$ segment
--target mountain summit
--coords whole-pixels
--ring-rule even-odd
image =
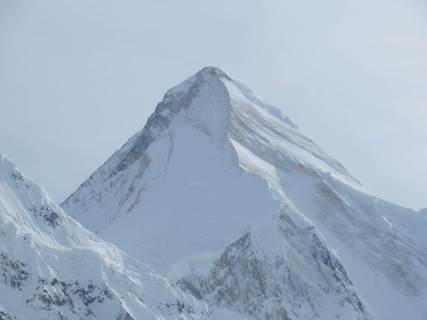
[[[89,178],[77,191],[64,202],[64,206],[81,198],[80,204],[89,203],[90,196],[84,191],[96,182],[102,184],[112,181],[141,160],[153,162],[149,149],[159,144],[169,144],[169,150],[175,140],[181,140],[181,136],[190,130],[194,133],[182,138],[188,138],[188,156],[202,157],[201,153],[209,151],[240,166],[247,167],[245,152],[250,152],[257,158],[270,157],[269,161],[290,169],[310,171],[319,175],[330,174],[347,183],[358,186],[358,182],[348,173],[342,165],[330,157],[309,139],[300,133],[292,122],[278,109],[263,102],[254,96],[251,90],[228,76],[219,68],[206,67],[167,92],[141,131],[136,134]],[[103,218],[96,219],[98,224],[105,219],[108,212],[96,210]],[[201,149],[197,149],[195,142],[199,142],[205,146]],[[118,208],[107,208],[115,216]],[[125,205],[127,201],[123,199],[119,205]],[[193,139],[201,139],[207,141],[193,141]],[[84,214],[89,220],[93,216]],[[159,162],[165,161],[164,157]]]
[[[217,68],[208,66],[167,92],[142,130],[134,135],[98,169],[62,204],[63,208],[86,227],[138,259],[151,265],[155,271],[166,277],[177,287],[213,308],[225,308],[250,319],[409,319],[421,320],[427,312],[426,298],[427,274],[427,217],[417,212],[390,204],[366,193],[358,181],[337,161],[332,158],[307,137],[278,109],[259,100],[252,91]]]

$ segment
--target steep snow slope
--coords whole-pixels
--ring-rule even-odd
[[[34,320],[47,319],[110,319],[114,320],[149,319],[222,319],[226,317],[239,319],[238,315],[199,303],[189,295],[171,287],[165,279],[152,272],[148,267],[125,256],[117,248],[98,239],[67,215],[51,201],[44,190],[25,178],[5,156],[0,156],[0,319]]]
[[[359,182],[346,171],[344,167],[298,131],[297,127],[277,109],[260,101],[251,91],[216,68],[205,68],[178,86],[168,91],[143,129],[135,135],[68,198],[62,206],[83,224],[134,256],[147,262],[182,288],[204,301],[229,308],[257,319],[304,319],[319,318],[365,319],[370,317],[368,309],[379,319],[401,319],[404,315],[421,320],[427,312],[425,287],[427,279],[426,240],[426,217],[416,212],[385,203],[365,193]]]

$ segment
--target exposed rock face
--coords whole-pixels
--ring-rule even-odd
[[[0,310],[0,320],[13,320],[17,318],[15,317],[13,317],[5,312],[6,311]]]
[[[40,310],[44,310],[48,314],[53,313],[51,312],[57,313],[59,309],[65,309],[67,312],[83,314],[87,316],[96,316],[92,310],[92,309],[95,304],[102,304],[114,299],[113,293],[105,284],[101,286],[91,283],[83,286],[76,280],[72,282],[67,282],[55,278],[49,281],[45,279],[39,278],[38,284],[32,297],[25,301],[31,306],[29,307]]]
[[[0,252],[0,261],[1,279],[4,284],[14,289],[22,290],[22,288],[25,284],[28,279],[29,273],[25,270],[26,266],[23,262],[11,260],[5,252]]]
[[[343,311],[347,313],[345,319],[370,319],[371,317],[354,290],[352,284],[339,260],[329,250],[312,228],[300,229],[287,214],[282,213],[278,218],[278,227],[263,229],[255,233],[250,231],[228,246],[222,254],[214,261],[207,274],[199,274],[197,270],[193,270],[188,276],[177,281],[178,286],[201,300],[207,300],[215,305],[226,306],[245,314],[254,319],[312,319],[318,317],[339,318],[343,316]],[[279,242],[259,243],[256,239],[264,236],[264,232],[276,233],[277,240],[283,239],[291,246],[293,253],[292,258],[300,252],[298,267],[291,257],[281,254],[285,249]],[[331,308],[329,304],[336,299],[341,310],[336,311],[337,306]],[[312,278],[305,277],[304,268],[311,269]],[[266,244],[269,248],[263,248]]]

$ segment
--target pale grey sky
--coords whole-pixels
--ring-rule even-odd
[[[59,203],[131,135],[141,128],[166,90],[206,65],[215,65],[253,89],[263,99],[283,109],[299,126],[301,130],[342,163],[375,194],[387,200],[409,207],[427,207],[427,8],[421,0],[331,0],[231,1],[55,0],[0,0],[0,152],[4,153],[20,167],[26,175],[40,183]]]

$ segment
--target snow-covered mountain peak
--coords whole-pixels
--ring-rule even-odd
[[[357,187],[360,183],[350,175],[340,163],[330,157],[312,141],[299,132],[296,125],[279,109],[258,99],[252,90],[225,74],[221,69],[214,67],[206,67],[168,91],[153,113],[148,119],[143,129],[130,138],[90,179],[99,179],[101,174],[104,181],[110,180],[139,161],[146,163],[147,159],[147,151],[154,142],[158,142],[166,137],[174,137],[176,131],[182,131],[184,127],[194,132],[187,137],[189,144],[192,137],[199,135],[204,136],[219,149],[226,150],[230,159],[234,157],[246,170],[251,165],[246,162],[249,150],[255,157],[257,152],[268,153],[272,158],[273,164],[295,169],[309,171],[313,174],[329,174]]]
[[[10,161],[5,155],[1,153],[0,156],[0,174],[4,180],[4,177],[10,176],[12,175],[21,176],[23,177],[21,172],[17,169],[13,162]]]
[[[205,83],[211,81],[223,79],[230,79],[230,77],[223,71],[219,68],[210,66],[211,67],[205,67],[200,70],[196,73],[188,78],[186,80],[167,91],[164,98],[170,98],[180,94],[184,94],[188,92],[189,88],[197,82],[203,82]]]
[[[207,66],[199,70],[197,74],[202,74],[215,75],[220,77],[229,78],[229,77],[221,68],[214,66]]]
[[[355,178],[339,163],[298,130],[281,110],[263,102],[251,90],[218,69],[209,67],[202,70],[167,92],[142,130],[132,137],[63,203],[62,207],[86,227],[112,242],[128,253],[150,264],[158,272],[182,284],[179,280],[185,279],[184,289],[210,304],[225,305],[254,319],[288,319],[325,318],[362,319],[369,318],[369,306],[380,319],[399,319],[411,314],[413,319],[423,319],[420,315],[427,312],[422,300],[426,297],[427,277],[427,240],[425,236],[427,221],[423,214],[387,203],[366,193]],[[248,230],[255,230],[255,242],[241,242]],[[272,308],[277,292],[286,293],[278,299],[290,304]],[[304,288],[298,300],[293,300],[296,288]],[[388,291],[388,296],[383,299],[378,288]],[[260,279],[259,270],[268,274]],[[248,291],[248,296],[239,294]]]
[[[226,100],[230,101],[232,92],[235,91],[239,91],[241,96],[257,105],[289,125],[295,129],[297,129],[296,125],[287,117],[283,113],[281,110],[269,104],[267,104],[256,97],[253,91],[238,81],[233,79],[218,67],[205,67],[181,83],[167,91],[163,99],[154,112],[153,116],[159,113],[163,115],[168,112],[164,110],[166,105],[172,106],[174,110],[178,109],[178,105],[182,107],[188,107],[192,99],[198,95],[216,90],[205,87],[213,87],[218,84],[218,80],[224,87],[225,91],[221,93],[226,94]],[[225,105],[217,103],[210,106],[218,111],[216,112],[228,112],[232,106],[230,102]],[[184,100],[185,103],[177,103],[177,100]],[[217,95],[212,98],[218,99],[221,97]]]
[[[51,200],[45,190],[24,176],[21,172],[5,155],[0,155],[0,213],[3,219],[13,221],[18,230],[24,230],[26,232],[34,231],[40,235],[40,228],[44,230],[54,229],[59,226],[63,220],[68,218],[63,213],[62,209]],[[10,206],[11,202],[15,205]],[[31,216],[26,215],[30,212]]]
[[[0,164],[2,165],[1,170],[5,170],[3,168],[3,164],[9,163],[11,164],[10,160],[7,158],[5,154],[1,153],[0,154]]]
[[[178,185],[183,182],[178,179],[179,172],[191,171],[185,179],[190,180],[193,175],[195,180],[187,183],[197,185],[202,176],[209,181],[211,172],[217,171],[221,174],[226,167],[227,180],[233,179],[231,172],[237,175],[242,175],[242,170],[262,185],[255,187],[263,190],[265,183],[278,194],[281,202],[292,207],[292,202],[283,194],[278,174],[279,170],[304,174],[322,178],[332,177],[357,188],[359,184],[345,169],[340,163],[330,157],[311,140],[300,133],[295,125],[277,108],[261,101],[252,91],[217,68],[208,66],[168,91],[153,113],[148,119],[144,128],[132,137],[78,188],[62,205],[89,228],[98,231],[110,224],[124,213],[132,211],[142,203],[141,197],[147,191],[153,190],[165,183],[165,179],[174,176]],[[228,183],[230,187],[245,188],[244,184],[252,184],[236,178]],[[199,196],[204,199],[208,194],[204,193]],[[83,209],[75,211],[76,204]],[[189,212],[183,211],[180,215],[185,215]],[[260,207],[254,203],[253,208]],[[259,194],[265,193],[259,189]],[[90,212],[97,212],[93,216]]]

